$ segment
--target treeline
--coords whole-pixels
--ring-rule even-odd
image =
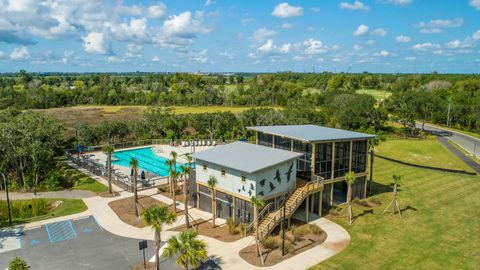
[[[264,108],[252,108],[236,114],[229,112],[197,113],[193,114],[174,114],[170,108],[156,106],[148,108],[140,119],[129,121],[104,121],[96,125],[89,125],[85,123],[77,125],[77,138],[80,144],[88,146],[97,145],[104,143],[112,144],[132,140],[154,139],[164,138],[181,140],[190,139],[217,139],[235,140],[243,137],[253,139],[253,134],[248,132],[246,127],[251,126],[299,124],[310,124],[325,125],[355,130],[360,130],[375,133],[383,132],[387,115],[382,109],[375,105],[375,99],[368,95],[361,95],[353,93],[346,93],[339,95],[332,95],[327,98],[329,105],[319,109],[314,102],[308,99],[302,99],[290,102],[282,109]],[[77,142],[71,139],[71,145]]]

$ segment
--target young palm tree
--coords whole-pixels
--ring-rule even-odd
[[[173,191],[172,184],[172,180],[171,176],[173,171],[174,173],[174,169],[172,168],[176,167],[176,161],[172,159],[168,159],[170,160],[166,160],[166,163],[169,167],[169,175],[168,179],[169,191],[170,195],[172,195],[172,189]]]
[[[107,171],[108,169],[108,181],[109,193],[112,194],[112,186],[111,182],[112,174],[112,155],[114,151],[114,147],[110,145],[107,145],[103,147],[103,151],[107,156],[107,160],[108,166]]]
[[[400,184],[402,177],[403,176],[399,175],[393,174],[392,179],[393,177],[394,183],[392,196],[392,200],[387,206],[382,213],[382,214],[386,212],[391,205],[393,205],[393,215],[397,211],[401,219],[402,216],[397,199],[398,187],[399,183]]]
[[[167,241],[167,245],[162,255],[163,256],[169,259],[175,257],[176,257],[176,263],[180,266],[187,270],[191,267],[196,268],[200,267],[201,262],[207,258],[207,254],[206,245],[202,240],[197,239],[197,233],[193,230],[182,231],[177,237],[173,236]]]
[[[161,233],[163,224],[171,225],[176,219],[176,214],[168,209],[168,207],[163,205],[158,206],[153,206],[145,210],[142,216],[143,221],[154,229],[155,233],[155,261],[157,270],[159,269],[159,253],[161,241]]]
[[[258,232],[258,212],[259,208],[263,207],[265,203],[264,202],[263,200],[254,196],[252,196],[250,200],[254,208],[254,218],[255,236],[256,250],[257,256],[260,256],[259,237]]]
[[[349,224],[353,223],[352,222],[353,213],[352,208],[352,185],[355,183],[356,179],[354,172],[348,172],[345,176],[346,182],[348,186],[347,197],[347,219],[349,220]]]
[[[214,176],[210,176],[208,181],[207,184],[211,190],[211,194],[212,212],[212,218],[213,228],[215,227],[216,209],[216,199],[215,188],[218,182],[217,178]]]
[[[175,170],[170,172],[171,183],[172,183],[174,189],[172,194],[173,206],[173,210],[175,213],[177,212],[176,207],[176,184],[177,180],[181,175],[181,173]]]
[[[182,165],[181,168],[183,175],[184,178],[183,183],[184,206],[185,218],[185,225],[187,229],[189,228],[189,224],[188,207],[188,191],[189,179],[191,170],[190,166],[188,166]]]
[[[176,160],[178,155],[175,151],[171,151],[170,156],[171,154],[171,159],[170,163],[166,163],[169,165],[170,169],[170,171],[176,171]],[[170,192],[172,197],[175,190],[175,182],[174,184],[171,180],[170,183]]]
[[[138,205],[137,185],[138,160],[137,160],[134,158],[132,158],[130,162],[130,167],[132,168],[133,172],[133,181],[132,181],[134,196],[134,201],[135,213],[137,217],[139,216],[138,209],[137,205]]]

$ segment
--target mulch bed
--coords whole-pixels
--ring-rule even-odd
[[[119,200],[113,201],[108,204],[111,208],[117,215],[122,221],[130,225],[141,228],[148,226],[142,222],[141,217],[137,217],[135,214],[135,210],[133,201],[133,197],[129,197]],[[139,196],[138,200],[139,212],[140,215],[146,209],[152,206],[157,205],[167,205],[159,201],[148,196]],[[172,210],[174,208],[171,206],[168,207]]]
[[[115,191],[114,190],[111,194],[109,191],[104,191],[106,192],[102,192],[98,194],[98,196],[106,198],[115,197],[120,196],[120,193]]]
[[[234,235],[229,233],[228,227],[226,224],[219,226],[218,225],[214,228],[212,228],[212,223],[208,220],[199,219],[189,223],[193,227],[197,229],[198,234],[212,238],[224,242],[234,242],[244,237],[244,233],[240,232]],[[170,229],[176,231],[182,231],[186,229],[185,225],[183,225]]]
[[[285,260],[302,252],[310,249],[324,242],[327,237],[326,233],[323,231],[319,234],[308,233],[300,240],[296,242],[291,241],[293,238],[291,232],[287,231],[286,236],[285,243],[289,242],[293,248],[291,252],[282,257],[281,242],[281,237],[278,235],[274,236],[277,240],[279,244],[278,248],[270,250],[263,248],[261,249],[262,255],[265,261],[263,266],[261,262],[261,257],[256,256],[256,250],[255,243],[243,249],[239,253],[240,257],[252,265],[261,267],[264,266],[272,266]]]

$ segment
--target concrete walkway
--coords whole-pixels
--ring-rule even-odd
[[[90,191],[82,190],[60,190],[62,191],[39,192],[35,195],[31,192],[25,192],[27,193],[19,192],[9,192],[10,199],[15,200],[31,199],[38,198],[58,198],[77,199],[81,199],[96,196],[96,193]],[[0,194],[0,200],[6,200],[6,194],[3,190]]]

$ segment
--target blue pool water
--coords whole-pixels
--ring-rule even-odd
[[[166,163],[167,159],[159,156],[154,153],[152,147],[147,148],[143,148],[114,152],[113,155],[114,159],[112,162],[113,164],[122,166],[126,167],[130,167],[130,161],[134,158],[138,160],[138,165],[140,170],[144,170],[161,176],[169,176],[169,167]],[[179,173],[181,170],[181,164],[177,162],[176,169]]]

